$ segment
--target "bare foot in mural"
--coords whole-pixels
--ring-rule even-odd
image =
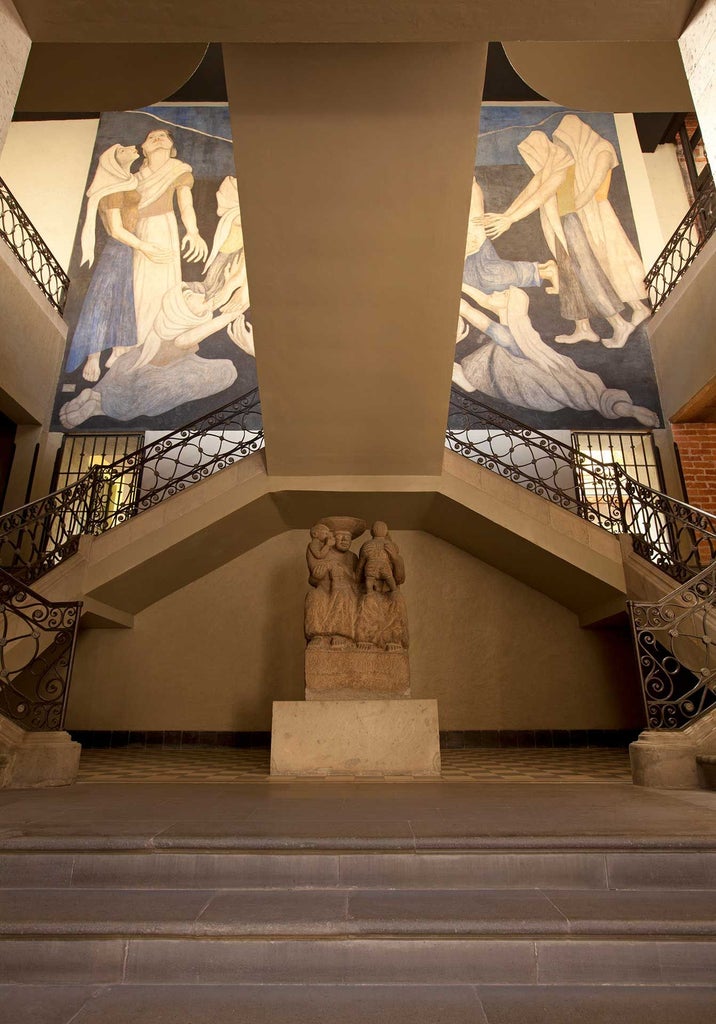
[[[626,321],[618,314],[608,318],[614,329],[612,337],[602,339],[602,344],[608,348],[622,348],[637,325]]]
[[[635,327],[649,318],[651,314],[649,308],[642,302],[630,303],[634,312],[632,316],[631,323],[632,327]]]
[[[85,363],[82,374],[83,378],[89,382],[93,383],[98,381],[101,373],[100,362],[100,352],[89,354]]]
[[[593,331],[588,320],[577,320],[575,323],[575,331],[570,335],[560,335],[555,337],[554,342],[561,344],[575,344],[583,341],[598,342],[602,339]]]
[[[65,404],[59,411],[59,417],[62,424],[66,429],[73,429],[91,417],[102,415],[103,411],[102,406],[101,393],[92,389],[85,389],[75,398]]]
[[[130,346],[118,346],[113,349],[106,363],[106,368],[110,367],[124,354],[129,350]]]
[[[657,415],[647,408],[635,405],[627,401],[619,401],[614,403],[613,409],[616,416],[626,418],[633,418],[643,425],[648,427],[655,428],[659,427],[659,419]]]

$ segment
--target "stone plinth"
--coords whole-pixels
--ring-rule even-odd
[[[326,647],[308,646],[305,655],[306,700],[364,700],[378,698],[404,698],[410,695],[409,663],[407,650],[363,650],[355,648],[341,649]]]
[[[646,730],[640,734],[638,740],[630,745],[629,749],[633,782],[635,785],[665,789],[696,789],[699,785],[696,760],[697,751],[694,742],[681,734]]]
[[[440,777],[440,760],[437,700],[395,700],[313,701],[304,702],[273,702],[271,759],[271,775],[300,777],[340,775],[366,776],[387,775],[414,775],[426,777]]]
[[[62,731],[26,732],[10,721],[0,717],[0,788],[19,789],[68,785],[74,782],[77,775],[81,750],[80,744],[73,741],[68,733]]]

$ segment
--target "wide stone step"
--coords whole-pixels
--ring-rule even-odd
[[[0,986],[0,1020],[21,1024],[127,1024],[131,1021],[195,1024],[200,1021],[224,1024],[249,1021],[253,1024],[359,1024],[572,1024],[577,1020],[584,1024],[684,1024],[705,1024],[713,1019],[714,991],[708,988],[682,987],[675,989],[654,986],[620,987],[589,986],[379,985],[375,984],[320,986],[310,984],[249,986],[235,985],[92,986]]]
[[[0,939],[0,984],[113,985],[157,985],[296,984],[347,985],[382,984],[437,985],[619,985],[711,986],[716,994],[716,943],[702,938],[653,939],[648,937],[598,938],[549,937],[538,939],[493,936],[481,938],[459,937],[344,938],[334,937],[255,938],[143,937],[34,937]]]
[[[531,888],[612,890],[629,889],[716,889],[716,849],[583,849],[422,852],[257,851],[249,852],[186,849],[138,850],[86,848],[95,841],[84,838],[84,851],[19,850],[0,852],[0,888],[220,889],[274,888],[413,889],[522,889]]]
[[[716,936],[716,891],[617,891],[516,889],[502,890],[315,889],[305,890],[182,890],[64,889],[7,889],[0,891],[0,936],[63,936],[90,935],[224,937],[353,937],[522,936],[537,937],[642,936],[657,938]]]

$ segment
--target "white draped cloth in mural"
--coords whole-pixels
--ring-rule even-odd
[[[138,344],[143,344],[161,308],[163,296],[181,281],[181,258],[179,232],[174,206],[174,195],[177,188],[183,185],[191,187],[193,183],[192,167],[177,159],[171,158],[153,172],[145,163],[137,173],[137,189],[140,195],[136,233],[138,238],[170,252],[172,258],[166,262],[158,262],[149,259],[140,252],[134,254],[134,293]]]
[[[230,387],[236,380],[237,372],[232,360],[201,357],[195,353],[198,342],[212,333],[212,328],[221,325],[201,303],[201,293],[194,291],[196,287],[180,283],[171,288],[162,298],[161,307],[145,345],[134,349],[117,360],[94,390],[101,398],[103,414],[122,422],[141,416],[156,416],[185,403],[214,395]],[[185,347],[185,338],[190,342],[192,333],[196,342]]]
[[[553,133],[552,139],[566,150],[574,160],[575,172],[575,192],[578,200],[581,192],[592,197],[576,209],[591,246],[619,298],[626,303],[635,303],[646,298],[647,294],[644,282],[644,270],[641,258],[627,236],[608,198],[612,172],[619,162],[613,145],[575,115],[567,114]]]
[[[516,357],[506,348],[490,340],[461,361],[462,371],[471,386],[482,393],[523,408],[551,412],[567,408],[597,411],[607,418],[619,418],[624,415],[624,409],[616,410],[617,403],[632,403],[629,394],[622,390],[608,388],[597,374],[581,369],[571,359],[556,352],[544,343],[532,324],[528,314],[529,302],[526,292],[512,286],[504,294],[507,301],[502,320],[509,329],[524,358]]]

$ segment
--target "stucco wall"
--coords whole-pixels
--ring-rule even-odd
[[[31,44],[30,38],[13,4],[8,0],[0,0],[0,152],[3,148],[3,144],[11,121]]]
[[[10,125],[0,161],[0,175],[5,181],[63,268],[67,271],[80,213],[93,146],[99,121],[95,119],[61,121],[15,122]]]
[[[269,730],[272,701],[303,699],[303,603],[305,591],[305,533],[289,530],[136,616],[133,630],[88,630],[80,636],[67,720],[68,729]],[[629,639],[618,631],[581,630],[574,615],[546,597],[433,536],[417,532],[395,532],[409,571],[405,589],[411,632],[412,695],[438,698],[441,729],[638,728],[642,714]]]

